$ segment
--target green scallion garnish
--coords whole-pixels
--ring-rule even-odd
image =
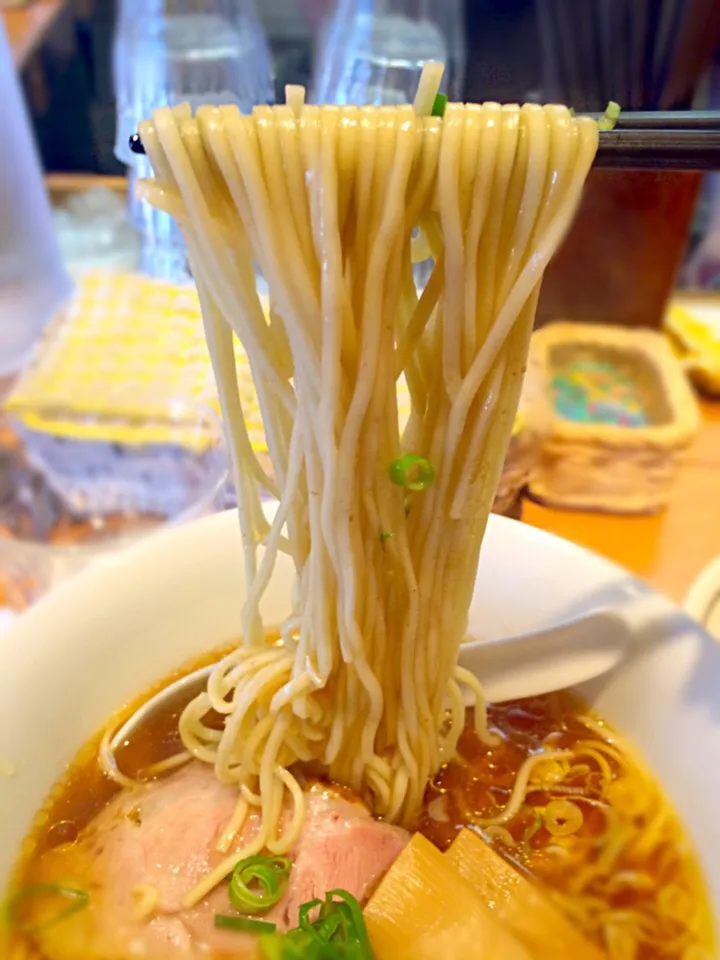
[[[326,895],[326,900],[336,907],[345,908],[340,910],[348,925],[346,933],[346,939],[359,945],[362,957],[372,960],[372,952],[361,907],[357,899],[347,891],[342,889],[330,890]],[[340,905],[336,904],[336,899],[343,901]]]
[[[448,101],[448,96],[442,93],[438,93],[436,96],[432,106],[431,115],[437,117],[443,117]]]
[[[422,491],[432,484],[435,478],[435,470],[431,463],[424,457],[409,453],[402,456],[391,463],[389,470],[390,479],[393,483],[412,491]]]
[[[261,955],[265,960],[374,960],[361,908],[356,898],[344,890],[334,890],[327,893],[324,900],[315,899],[303,904],[298,910],[298,926],[284,935],[277,934],[260,938]],[[312,912],[317,912],[316,918],[311,920]]]
[[[313,928],[313,923],[309,920],[309,915],[315,908],[320,908],[324,905],[324,901],[316,898],[300,906],[298,913],[298,929],[309,933]]]
[[[308,935],[296,936],[276,934],[261,937],[259,944],[261,957],[265,960],[351,960],[346,958],[330,945],[320,945],[311,940]]]
[[[598,122],[599,129],[603,131],[609,131],[614,128],[621,113],[621,108],[619,104],[610,100],[603,115]]]
[[[239,912],[245,914],[255,914],[265,912],[282,898],[286,888],[292,864],[289,858],[258,855],[241,860],[235,868],[231,877],[228,892],[229,902]]]
[[[89,895],[86,891],[68,886],[51,884],[35,884],[23,888],[10,899],[6,906],[6,913],[9,925],[19,932],[26,933],[35,933],[52,927],[87,907],[90,901]],[[45,900],[54,898],[66,902],[65,906],[59,906],[58,910],[38,920],[22,921],[18,916],[18,909],[29,900]]]
[[[262,936],[259,943],[260,949],[260,956],[265,960],[290,960],[290,956],[287,949],[287,938],[279,934]]]
[[[298,932],[305,934],[318,944],[357,945],[358,949],[353,951],[353,956],[357,956],[359,960],[371,960],[372,954],[361,908],[356,898],[347,891],[340,889],[327,892],[324,902],[316,899],[302,905],[299,910],[298,921]],[[318,914],[314,921],[310,921],[310,913],[317,910]]]
[[[276,932],[276,924],[247,917],[216,914],[214,918],[214,925],[218,928],[241,932],[245,932],[257,934],[270,934]]]

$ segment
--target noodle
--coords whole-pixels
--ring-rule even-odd
[[[194,904],[252,850],[288,851],[302,829],[303,799],[292,765],[312,760],[363,797],[375,813],[408,825],[416,819],[427,782],[457,743],[462,719],[459,682],[477,700],[476,729],[490,745],[481,690],[475,679],[456,671],[482,539],[517,407],[542,273],[571,221],[597,145],[597,125],[560,107],[449,104],[443,118],[428,116],[440,77],[431,73],[423,79],[414,108],[309,106],[296,88],[288,92],[288,106],[258,107],[248,118],[232,107],[203,107],[193,119],[186,107],[159,109],[140,131],[157,179],[139,187],[149,202],[173,211],[185,236],[199,295],[234,467],[245,561],[244,647],[217,665],[204,692],[184,711],[179,728],[186,750],[243,791],[244,800],[220,844],[226,850],[250,809],[261,808],[262,826],[251,844],[228,858],[185,899]],[[247,352],[263,419],[280,507],[271,525],[263,518],[260,495],[266,479],[248,440],[235,375],[233,331]],[[290,553],[296,570],[292,612],[277,647],[264,648],[261,601],[280,550]],[[406,455],[430,462],[435,481],[420,491],[392,484],[388,468]],[[436,260],[432,276],[421,297],[412,283],[412,234],[418,224]],[[413,406],[403,433],[398,422],[396,379],[406,378]],[[258,264],[271,292],[269,320],[256,293],[254,263]],[[204,717],[211,707],[226,717],[222,733],[208,726]],[[447,695],[453,707],[447,726]]]
[[[478,823],[483,826],[493,826],[508,823],[518,812],[523,804],[534,769],[539,764],[553,760],[568,759],[572,757],[572,751],[558,751],[554,752],[545,752],[533,755],[527,758],[518,773],[511,796],[506,806],[498,816],[485,820],[479,820]]]
[[[499,745],[490,749],[468,729],[459,755],[446,764],[430,785],[420,829],[430,840],[445,849],[462,825],[476,829],[521,870],[538,879],[579,928],[605,950],[610,960],[703,957],[714,956],[711,915],[698,865],[677,817],[648,771],[635,759],[633,746],[606,724],[584,713],[569,693],[558,693],[519,703],[489,707],[488,720],[501,736]],[[438,796],[444,801],[445,821],[437,823],[429,813]],[[561,744],[564,756],[552,755]],[[522,730],[515,727],[522,713]]]
[[[159,905],[160,899],[159,893],[156,887],[145,884],[131,889],[131,895],[134,901],[133,919],[139,922],[149,919],[156,911]]]

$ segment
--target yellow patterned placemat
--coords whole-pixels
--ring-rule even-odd
[[[192,286],[178,286],[139,275],[100,272],[87,275],[79,284],[74,298],[43,343],[36,361],[20,381],[6,403],[6,410],[29,428],[60,437],[131,444],[172,443],[195,449],[205,446],[192,412],[200,405],[219,414],[219,405],[204,334],[198,295]],[[236,356],[240,394],[253,447],[259,454],[267,451],[259,406],[245,352],[236,340]],[[400,419],[405,423],[411,402],[403,379],[397,388]],[[521,429],[522,417],[517,417],[516,432]]]
[[[100,273],[89,274],[79,285],[74,298],[44,342],[34,365],[22,378],[6,403],[6,409],[28,427],[61,437],[135,444],[170,442],[190,447],[204,446],[194,419],[198,406],[220,411],[204,335],[198,295],[192,286],[178,286],[139,275]],[[261,420],[246,355],[236,341],[237,366],[242,399],[254,445],[259,452],[266,448]]]

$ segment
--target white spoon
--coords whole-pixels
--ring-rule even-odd
[[[534,632],[486,641],[470,641],[461,646],[458,663],[481,679],[488,702],[493,703],[534,696],[571,687],[603,675],[615,667],[635,648],[649,639],[648,628],[668,614],[667,602],[656,594],[633,598],[618,606],[595,609],[571,619]]]
[[[598,677],[614,668],[640,643],[647,638],[647,628],[656,620],[667,615],[667,603],[656,595],[634,598],[615,608],[600,608],[544,629],[507,638],[469,641],[461,646],[458,663],[481,679],[488,702],[495,703],[561,690]],[[165,688],[145,703],[114,735],[110,743],[113,750],[132,737],[136,729],[158,710],[163,710],[181,698],[186,703],[203,688],[215,664],[211,664],[189,674]]]

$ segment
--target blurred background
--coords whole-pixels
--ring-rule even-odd
[[[146,159],[130,153],[126,142],[140,119],[162,103],[235,102],[243,110],[282,98],[285,83],[303,83],[314,102],[393,104],[411,101],[424,62],[445,61],[444,89],[452,100],[563,101],[579,112],[602,112],[610,99],[626,110],[720,109],[720,4],[715,0],[261,0],[19,0],[0,0],[0,89],[6,133],[0,164],[0,371],[4,412],[0,432],[0,618],[13,615],[88,562],[103,562],[116,547],[157,528],[233,504],[199,309],[181,238],[170,219],[136,201],[133,186],[150,172]],[[496,509],[596,548],[681,600],[695,576],[720,548],[720,249],[720,173],[596,170],[590,177],[577,221],[546,275],[528,380]],[[265,441],[242,352],[237,367],[254,442],[261,452]]]

